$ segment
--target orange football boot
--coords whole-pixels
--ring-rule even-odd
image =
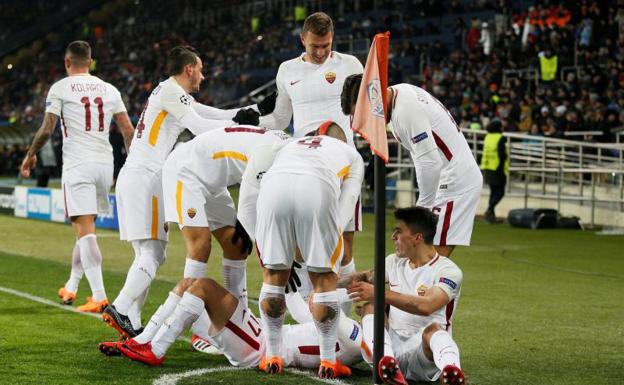
[[[102,313],[103,309],[109,304],[108,300],[106,299],[99,301],[95,301],[89,296],[86,303],[82,305],[77,307],[77,311],[78,310],[82,312],[98,313]]]
[[[75,292],[71,292],[65,289],[65,287],[61,287],[58,291],[58,295],[61,299],[61,303],[67,305],[72,305],[74,300],[76,299],[76,294]]]
[[[321,360],[319,367],[318,374],[319,378],[331,379],[335,379],[341,377],[347,377],[351,375],[351,369],[337,360],[335,363],[327,360]]]
[[[269,374],[281,374],[283,368],[282,357],[278,356],[274,356],[270,358],[263,357],[260,362],[259,366],[260,370],[261,370]]]

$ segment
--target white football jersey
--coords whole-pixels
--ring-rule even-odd
[[[315,176],[327,182],[333,189],[337,196],[340,196],[342,181],[349,176],[356,176],[360,183],[363,177],[363,161],[360,155],[354,148],[339,140],[328,136],[315,136],[313,137],[306,137],[293,141],[282,148],[276,156],[272,166],[267,173],[267,175],[280,173],[303,174]]]
[[[211,192],[221,192],[225,187],[241,182],[242,176],[254,147],[280,142],[291,138],[281,131],[269,130],[253,126],[240,125],[242,126],[223,127],[200,135],[174,150],[171,156],[181,175],[189,175],[197,179]]]
[[[160,170],[180,135],[187,128],[180,121],[188,114],[198,114],[194,110],[195,99],[178,84],[174,78],[170,77],[158,85],[152,92],[137,124],[126,163],[129,167],[145,167],[154,171]],[[214,120],[202,119],[203,132],[222,127],[226,124],[221,120]],[[189,127],[194,134],[202,133]]]
[[[424,316],[412,314],[391,306],[388,319],[390,329],[403,338],[409,338],[434,321],[451,333],[451,321],[458,303],[462,281],[462,273],[458,266],[450,259],[436,254],[433,260],[427,264],[415,269],[410,266],[408,258],[401,258],[392,253],[386,259],[386,279],[389,284],[390,290],[409,295],[424,295],[425,290],[435,286],[443,290],[450,299],[448,304],[434,312],[429,316]]]
[[[339,124],[345,133],[349,144],[353,146],[353,133],[350,126],[350,118],[342,113],[340,99],[344,81],[349,75],[363,73],[363,66],[356,57],[333,51],[330,56],[323,64],[314,64],[303,60],[304,54],[296,58],[284,62],[280,65],[276,78],[278,93],[275,109],[272,114],[260,118],[260,125],[272,129],[284,130],[294,115],[294,137],[299,138],[316,129],[325,121],[331,120]]]
[[[61,127],[63,134],[63,168],[67,169],[88,161],[99,163],[113,164],[112,146],[109,141],[109,131],[111,120],[114,114],[127,111],[118,90],[112,85],[90,74],[79,74],[65,77],[52,85],[47,95],[45,112],[53,114],[60,117]]]
[[[391,87],[394,92],[394,96],[390,127],[395,137],[404,147],[410,151],[412,158],[416,159],[433,150],[437,149],[443,164],[439,182],[439,191],[446,191],[456,193],[460,193],[481,185],[481,173],[467,142],[450,113],[437,99],[422,88],[408,84],[399,84]]]

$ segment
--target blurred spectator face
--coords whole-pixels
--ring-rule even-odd
[[[319,36],[311,32],[306,32],[301,34],[301,42],[305,48],[306,54],[305,58],[316,64],[323,64],[331,53],[333,40],[333,34],[330,32],[323,36]]]

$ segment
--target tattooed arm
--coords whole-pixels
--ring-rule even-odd
[[[38,130],[28,151],[21,165],[20,170],[22,176],[27,178],[30,177],[30,170],[35,167],[37,158],[36,155],[47,141],[53,132],[59,117],[51,113],[45,113],[42,124]]]

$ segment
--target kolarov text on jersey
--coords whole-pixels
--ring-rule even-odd
[[[47,95],[45,112],[53,114],[60,117],[63,140],[63,169],[69,169],[86,161],[109,164],[113,163],[112,147],[109,141],[109,131],[111,120],[114,114],[125,112],[126,110],[119,92],[114,86],[90,74],[80,74],[65,77],[52,85]]]

